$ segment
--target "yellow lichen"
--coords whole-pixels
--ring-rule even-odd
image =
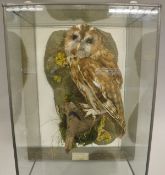
[[[57,75],[55,75],[54,77],[53,75],[53,80],[58,83],[60,83],[62,79],[61,76]]]
[[[69,101],[69,97],[70,96],[66,95],[65,94],[64,99],[66,102]]]
[[[105,143],[106,144],[111,142],[112,138],[109,132],[104,129],[106,120],[107,119],[103,116],[98,127],[98,135],[96,141],[99,143]]]
[[[66,58],[66,56],[64,52],[58,52],[56,56],[55,57],[55,64],[62,67],[65,67],[67,63]]]

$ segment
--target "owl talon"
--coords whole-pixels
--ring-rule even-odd
[[[85,109],[84,111],[86,112],[85,118],[91,115],[93,118],[95,116],[96,118],[97,113],[98,112],[93,109],[87,109],[89,110]]]

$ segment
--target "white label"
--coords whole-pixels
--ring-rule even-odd
[[[72,153],[72,160],[89,160],[89,153]]]

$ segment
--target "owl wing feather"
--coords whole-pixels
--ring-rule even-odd
[[[111,75],[114,75],[112,76],[116,78],[114,79],[116,82],[117,84],[118,82],[120,89],[123,83],[123,80],[122,75],[118,66],[117,61],[117,60],[114,55],[110,53],[107,49],[101,51],[101,56],[97,58],[97,60],[101,67],[102,67],[106,68]]]
[[[110,72],[107,69],[108,67],[112,69],[112,71],[113,71],[114,68],[116,72],[120,72],[118,67],[117,64],[113,63],[108,63],[110,64],[105,66],[105,65],[100,62],[100,63],[89,58],[90,59],[84,59],[80,61],[79,68],[80,73],[84,82],[88,87],[93,94],[96,103],[99,107],[104,109],[110,116],[120,123],[121,124],[123,128],[124,117],[124,113],[122,100],[120,90],[122,82],[122,78],[121,73],[117,75],[113,72]]]

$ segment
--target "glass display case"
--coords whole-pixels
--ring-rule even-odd
[[[154,114],[155,93],[156,85],[159,39],[160,13],[160,5],[122,4],[35,4],[27,3],[15,5],[4,5],[4,12],[8,77],[10,97],[11,115],[17,172],[21,175],[41,175],[64,174],[69,173],[78,174],[82,172],[87,174],[144,175],[148,173],[148,166],[152,133],[152,125]]]

